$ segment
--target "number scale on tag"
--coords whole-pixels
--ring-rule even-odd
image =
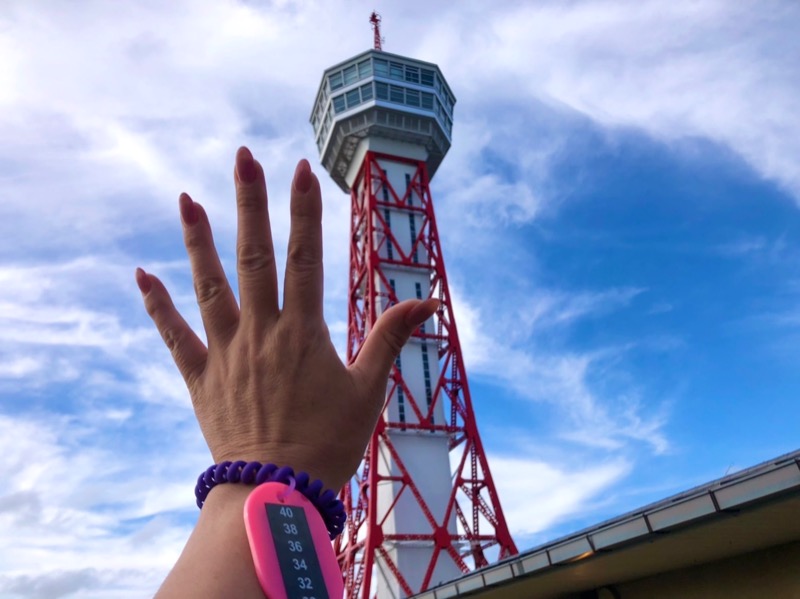
[[[257,486],[247,499],[244,511],[245,523],[258,579],[268,599],[340,599],[344,593],[342,577],[325,524],[316,508],[305,496],[284,484],[271,482]]]

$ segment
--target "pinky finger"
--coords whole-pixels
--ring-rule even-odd
[[[136,281],[142,293],[146,310],[154,322],[186,383],[189,388],[204,370],[207,356],[207,350],[205,346],[174,306],[169,294],[162,282],[155,276],[147,273],[140,268],[136,269]]]

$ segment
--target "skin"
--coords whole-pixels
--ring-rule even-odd
[[[319,183],[306,160],[299,161],[291,189],[291,223],[282,307],[279,303],[277,277],[267,204],[267,192],[263,169],[246,147],[236,153],[234,176],[238,220],[237,263],[240,304],[236,300],[216,252],[208,219],[203,207],[182,193],[179,202],[185,244],[190,260],[194,285],[208,343],[207,347],[179,314],[160,279],[138,268],[135,275],[147,310],[170,351],[190,393],[195,413],[214,462],[244,460],[288,465],[322,480],[326,488],[340,489],[355,472],[382,409],[390,366],[414,330],[437,310],[437,300],[405,300],[386,311],[371,330],[355,362],[346,367],[337,355],[323,317],[322,204]],[[263,597],[254,569],[242,517],[244,502],[252,487],[232,483],[212,489],[186,547],[156,597]]]

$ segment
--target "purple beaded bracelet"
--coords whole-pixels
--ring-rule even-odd
[[[262,484],[268,482],[276,482],[292,486],[313,503],[322,516],[330,536],[331,541],[343,531],[346,518],[344,504],[336,497],[336,493],[329,489],[322,492],[323,483],[318,479],[310,483],[310,476],[304,472],[295,473],[291,467],[279,467],[271,463],[263,465],[259,462],[236,461],[236,462],[225,461],[211,466],[198,477],[195,493],[198,507],[201,509],[211,489],[222,483]]]

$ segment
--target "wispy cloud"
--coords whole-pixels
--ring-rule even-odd
[[[728,243],[720,244],[715,250],[721,255],[727,257],[738,257],[750,255],[760,252],[766,248],[768,244],[766,239],[760,238],[742,239]]]
[[[598,496],[613,485],[617,483],[631,471],[632,464],[621,458],[610,461],[590,464],[578,468],[536,459],[491,455],[492,473],[502,500],[503,510],[513,534],[519,537],[530,537],[558,524],[562,520],[582,512],[592,512]]]
[[[758,8],[716,0],[697,2],[642,2],[634,6],[617,2],[542,3],[508,6],[487,18],[475,19],[477,8],[454,10],[428,33],[420,45],[426,54],[445,57],[439,61],[462,83],[461,90],[491,102],[508,96],[512,86],[518,96],[535,96],[574,108],[606,126],[636,127],[666,142],[689,136],[700,136],[730,147],[762,175],[778,182],[800,199],[800,169],[791,157],[798,155],[800,117],[791,109],[796,93],[798,43],[792,25],[800,19],[796,4],[772,1]],[[445,27],[464,32],[458,39],[446,34]]]
[[[674,307],[671,303],[662,301],[653,304],[649,309],[647,313],[651,315],[665,314],[673,311]]]
[[[607,347],[581,352],[552,348],[537,342],[537,334],[548,327],[573,325],[579,318],[587,318],[623,307],[642,290],[628,289],[575,295],[543,292],[548,309],[542,311],[534,293],[533,301],[526,293],[503,298],[516,310],[506,316],[493,313],[490,308],[476,308],[457,295],[454,302],[457,307],[459,332],[467,366],[473,375],[485,377],[500,383],[516,396],[548,405],[561,416],[556,420],[561,423],[552,434],[562,439],[607,450],[627,452],[629,442],[641,443],[657,453],[665,452],[670,445],[663,431],[666,420],[666,403],[659,408],[655,397],[643,402],[642,390],[632,382],[621,386],[615,382],[624,366],[619,360],[637,344],[633,342],[627,347]],[[491,319],[492,326],[482,326]]]
[[[517,325],[522,325],[522,330],[529,332],[555,327],[563,327],[568,326],[583,318],[599,318],[613,311],[624,308],[635,298],[647,290],[641,288],[620,288],[594,292],[579,292],[571,293],[543,289],[531,294],[522,304],[521,309],[516,315]]]
[[[0,370],[0,379],[7,377],[20,380],[20,373],[36,374],[16,383],[39,386],[52,382],[77,379],[81,371],[85,376],[87,363],[97,358],[98,353],[108,360],[121,364],[129,363],[132,355],[152,344],[153,336],[151,328],[141,319],[131,327],[126,313],[137,299],[130,277],[130,271],[98,257],[89,257],[66,262],[32,265],[9,265],[0,267],[0,356],[5,364]]]
[[[65,417],[40,420],[0,415],[0,451],[16,475],[10,478],[0,501],[0,547],[13,547],[13,551],[3,551],[3,573],[0,577],[0,591],[23,597],[58,597],[79,591],[86,597],[112,596],[94,588],[114,589],[113,575],[118,575],[128,594],[133,588],[144,594],[152,592],[181,549],[188,528],[174,520],[160,530],[146,552],[134,550],[136,528],[126,533],[121,527],[134,519],[175,508],[179,502],[165,499],[175,495],[175,486],[184,495],[191,478],[166,489],[152,487],[152,474],[116,458],[111,450],[75,438],[76,427]],[[31,564],[40,563],[43,555],[50,555],[48,568],[33,569]],[[148,497],[157,493],[160,499],[154,503]],[[150,467],[160,470],[161,464],[153,461]],[[87,562],[93,564],[93,569],[86,569]]]

